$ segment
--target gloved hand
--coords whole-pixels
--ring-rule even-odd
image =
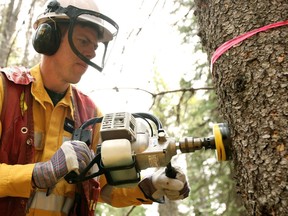
[[[174,200],[183,199],[189,196],[190,189],[187,183],[185,174],[183,173],[179,167],[175,167],[175,168],[177,172],[176,178],[170,178],[166,176],[165,172],[165,168],[161,168],[151,175],[152,176],[147,177],[140,182],[139,185],[140,188],[146,197],[147,198],[157,202],[164,202],[164,196],[171,200]]]
[[[90,162],[93,158],[93,152],[89,148],[86,143],[79,141],[65,141],[61,146],[57,152],[53,155],[49,161],[36,163],[32,175],[35,186],[39,188],[48,188],[52,187],[62,178],[67,174],[72,171],[74,171],[79,174]]]

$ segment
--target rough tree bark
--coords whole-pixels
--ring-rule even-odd
[[[288,215],[288,131],[288,43],[288,27],[287,25],[256,34],[233,47],[224,53],[215,63],[213,67],[213,79],[218,97],[220,111],[224,118],[230,125],[233,141],[232,149],[233,153],[233,161],[235,165],[235,178],[237,182],[237,189],[242,198],[249,215]],[[241,1],[231,0],[194,0],[196,6],[195,11],[199,26],[199,33],[204,47],[208,54],[210,60],[213,53],[223,43],[242,34],[269,24],[288,19],[288,0],[245,0]]]

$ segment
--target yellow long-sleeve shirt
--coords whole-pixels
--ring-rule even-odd
[[[74,113],[72,87],[69,88],[64,98],[54,106],[50,98],[45,89],[43,84],[39,64],[31,69],[31,73],[35,80],[32,85],[31,92],[33,96],[33,109],[34,131],[35,163],[49,160],[52,156],[59,148],[64,141],[71,139],[72,134],[64,130],[64,123],[66,118],[74,120]],[[0,197],[5,197],[7,196],[29,198],[31,196],[32,186],[31,182],[33,169],[35,164],[17,165],[9,165],[1,163],[0,166]],[[104,176],[100,176],[100,182],[101,188],[104,188],[98,201],[105,202],[117,207],[121,207],[133,205],[147,204],[152,202],[145,198],[139,187],[125,188],[116,188],[106,185],[106,180]],[[57,183],[50,196],[36,199],[44,199],[44,203],[48,205],[51,202],[56,202],[60,209],[65,205],[65,201],[70,197],[73,201],[75,185],[69,184],[63,179]],[[39,208],[36,203],[31,209],[28,215],[66,215],[63,212],[58,210],[54,212],[50,208],[46,208],[39,204]],[[2,81],[0,83],[0,113],[1,113],[4,95],[4,89]],[[92,147],[95,150],[99,136],[94,136]],[[99,125],[93,133],[99,134]],[[102,114],[98,111],[97,115],[100,116]],[[0,135],[2,130],[0,126]]]

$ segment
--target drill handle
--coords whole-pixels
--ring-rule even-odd
[[[177,173],[176,169],[172,166],[171,162],[169,162],[166,167],[165,172],[166,176],[170,178],[174,178],[175,180]]]

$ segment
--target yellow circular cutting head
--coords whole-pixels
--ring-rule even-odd
[[[218,161],[225,161],[226,159],[225,145],[224,144],[222,134],[220,129],[219,124],[214,124],[213,127],[213,132],[215,141],[215,145],[217,154]]]

